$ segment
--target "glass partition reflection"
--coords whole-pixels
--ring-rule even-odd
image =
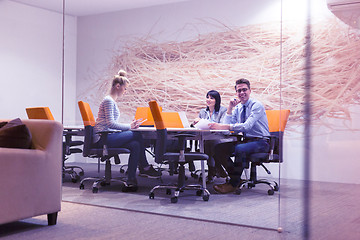
[[[77,184],[64,183],[63,196],[65,200],[94,204],[94,199],[104,205],[217,222],[275,230],[281,227],[286,231],[291,229],[299,234],[302,222],[302,182],[304,178],[304,120],[305,74],[305,42],[310,40],[312,49],[311,88],[311,180],[326,182],[359,183],[356,170],[359,166],[357,148],[359,140],[359,75],[358,56],[359,48],[358,10],[330,8],[324,0],[311,0],[311,38],[306,40],[307,16],[307,1],[277,0],[273,1],[263,0],[204,0],[190,1],[84,16],[75,16],[67,12],[67,0],[53,0],[56,11],[17,1],[1,0],[0,5],[0,53],[2,91],[0,95],[1,119],[26,118],[25,107],[48,106],[56,119],[66,125],[83,125],[76,101],[82,100],[89,103],[96,117],[100,102],[108,92],[112,78],[121,68],[126,71],[130,84],[125,95],[118,104],[121,112],[121,122],[129,122],[134,118],[137,107],[147,107],[150,100],[157,100],[164,112],[184,112],[191,123],[205,105],[206,93],[212,89],[219,90],[224,107],[235,95],[234,86],[235,80],[241,77],[248,78],[252,84],[252,96],[262,102],[266,109],[290,109],[291,113],[285,131],[283,145],[283,164],[266,164],[271,173],[270,177],[260,166],[257,177],[272,178],[280,183],[280,191],[268,197],[266,185],[243,190],[241,195],[232,194],[222,195],[214,193],[211,183],[208,187],[212,194],[208,202],[190,194],[179,199],[178,205],[173,205],[165,194],[149,201],[146,191],[130,195],[136,199],[130,202],[114,201],[103,201],[102,197],[109,196],[109,192],[123,194],[117,186],[99,193],[91,198],[77,198],[83,194],[92,194],[88,188],[74,197],[67,193],[66,188],[78,188]],[[71,160],[80,163],[97,163],[76,153]],[[144,186],[158,183],[140,178]],[[250,172],[246,171],[242,178],[249,177]],[[324,191],[319,191],[312,196],[319,196]],[[220,183],[226,179],[218,178],[216,182]],[[189,181],[198,182],[190,177]]]
[[[0,62],[1,68],[0,75],[1,87],[0,102],[2,118],[7,119],[20,117],[27,119],[25,108],[29,107],[48,106],[52,111],[55,118],[61,120],[61,90],[62,36],[62,13],[39,8],[30,4],[25,4],[15,1],[4,0],[0,2],[0,27],[1,31],[0,46]],[[62,0],[59,0],[55,3],[61,5]]]
[[[273,230],[292,228],[303,221],[302,194],[302,181],[304,177],[304,111],[306,64],[306,40],[310,41],[312,66],[311,103],[312,111],[311,120],[312,158],[311,180],[350,182],[356,177],[349,175],[334,179],[336,169],[343,165],[330,166],[324,162],[341,157],[332,147],[342,145],[346,149],[347,159],[355,159],[355,153],[339,142],[344,140],[348,143],[359,138],[357,121],[359,113],[356,109],[358,103],[357,70],[355,61],[358,45],[359,30],[351,24],[344,22],[344,14],[339,13],[333,14],[323,0],[311,1],[311,38],[306,38],[309,17],[307,1],[278,0],[274,1],[256,0],[237,1],[211,1],[190,1],[93,15],[73,17],[67,14],[65,5],[64,76],[64,123],[82,124],[76,102],[81,100],[89,103],[95,115],[104,96],[108,93],[112,78],[121,69],[125,70],[130,83],[125,94],[118,103],[122,122],[129,122],[134,118],[137,107],[147,107],[150,100],[156,100],[165,112],[184,112],[190,123],[198,116],[200,110],[206,107],[206,93],[213,89],[220,93],[223,107],[236,96],[234,86],[236,79],[245,78],[250,79],[252,91],[251,96],[261,101],[267,109],[289,109],[291,113],[285,129],[283,144],[283,164],[266,164],[272,175],[258,167],[258,178],[269,178],[279,183],[280,191],[268,197],[266,185],[244,190],[239,194],[224,195],[214,194],[211,183],[208,187],[212,193],[209,202],[194,200],[191,196],[178,200],[191,204],[180,205],[189,208],[179,212],[165,196],[149,203],[146,192],[138,193],[139,200],[147,204],[129,203],[126,207],[130,209],[257,227]],[[337,78],[341,83],[341,92],[332,82]],[[243,178],[250,177],[250,171],[245,171]],[[76,161],[87,161],[78,155]],[[299,227],[294,230],[301,235]],[[165,203],[162,209],[156,207]],[[218,182],[226,180],[219,178]]]
[[[121,69],[126,71],[130,84],[118,104],[122,122],[129,122],[134,118],[137,107],[147,107],[150,100],[156,100],[165,112],[184,112],[190,123],[199,116],[199,111],[206,107],[206,93],[213,89],[220,93],[223,106],[227,107],[230,100],[237,96],[234,87],[236,79],[245,78],[251,80],[252,97],[259,99],[267,109],[278,109],[282,107],[280,99],[281,87],[280,83],[281,25],[281,1],[244,1],[228,0],[226,4],[216,1],[193,1],[94,15],[77,17],[77,100],[88,101],[95,115],[104,96],[108,93],[112,77]],[[194,203],[193,199],[188,207],[196,207],[197,211],[178,211],[170,203],[170,199],[160,200],[156,197],[151,203],[155,206],[167,200],[169,205],[166,209],[166,214],[268,228],[276,230],[278,226],[278,199],[276,195],[269,198],[266,185],[250,189],[244,189],[240,195],[224,195],[214,194],[211,183],[208,187],[212,194],[208,203],[198,198]],[[164,212],[155,207],[145,208],[149,205],[129,204],[128,208],[145,211]],[[274,164],[270,178],[276,179],[278,175],[278,164]],[[264,176],[268,177],[266,172],[259,168],[259,177]],[[179,202],[188,202],[191,197],[183,199],[179,198]],[[220,183],[226,179],[218,178],[216,183]],[[209,203],[216,204],[216,207],[209,207]],[[240,15],[238,9],[246,9]]]
[[[79,116],[79,112],[77,104],[77,76],[76,78],[77,70],[77,36],[78,32],[77,27],[78,17],[74,16],[74,14],[68,14],[68,4],[66,0],[60,0],[61,7],[64,11],[64,16],[62,17],[62,21],[63,27],[62,32],[64,40],[63,45],[63,61],[62,65],[63,69],[62,76],[62,86],[63,104],[62,102],[63,121],[64,125],[71,126],[82,126],[82,122],[81,119],[77,119],[77,116]]]

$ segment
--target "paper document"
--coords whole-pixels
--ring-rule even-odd
[[[208,125],[210,123],[211,123],[209,120],[205,119],[200,119],[200,121],[193,126],[196,128],[202,130],[206,130],[210,129]]]

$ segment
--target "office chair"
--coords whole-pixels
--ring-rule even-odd
[[[123,148],[108,148],[106,144],[107,136],[113,132],[111,131],[106,131],[100,132],[101,136],[101,146],[94,146],[93,141],[93,134],[95,122],[95,119],[89,104],[87,102],[79,101],[78,103],[81,114],[84,124],[84,135],[83,156],[91,158],[98,158],[98,172],[100,172],[100,161],[105,162],[105,173],[104,177],[97,177],[99,178],[90,177],[84,178],[80,183],[80,189],[84,189],[84,182],[86,181],[93,180],[94,182],[92,186],[92,192],[97,193],[99,189],[99,185],[101,186],[110,185],[110,182],[120,182],[126,186],[125,179],[121,178],[116,179],[112,178],[111,167],[111,163],[110,159],[114,157],[115,164],[120,164],[119,154],[129,154],[130,150]],[[122,188],[123,192],[127,190],[127,188]]]
[[[290,112],[290,110],[266,110],[266,115],[267,115],[270,134],[270,148],[268,152],[263,152],[251,154],[249,157],[250,165],[250,178],[242,182],[242,183],[236,191],[237,194],[241,194],[241,189],[247,185],[248,188],[252,188],[259,184],[267,184],[270,188],[268,191],[268,195],[273,195],[275,191],[279,191],[279,186],[276,181],[272,181],[265,179],[257,179],[257,167],[260,166],[269,174],[272,174],[266,167],[263,163],[279,163],[283,162],[283,136],[284,132]]]
[[[197,152],[185,152],[185,142],[188,137],[194,137],[194,134],[184,133],[177,133],[172,136],[178,139],[179,152],[167,152],[166,150],[168,137],[168,133],[163,120],[161,112],[158,105],[156,101],[150,101],[149,104],[155,123],[157,138],[156,137],[155,154],[155,162],[160,163],[165,161],[170,163],[179,164],[178,176],[177,185],[159,185],[152,188],[149,194],[149,199],[154,199],[155,196],[154,191],[157,189],[166,189],[167,194],[171,195],[171,202],[175,204],[178,200],[179,193],[185,190],[196,190],[197,195],[202,197],[204,201],[208,201],[210,196],[209,190],[200,185],[185,185],[185,164],[191,162],[195,160],[200,160],[204,161],[208,159],[208,157],[206,154]]]
[[[154,121],[149,107],[137,107],[135,114],[135,119],[142,119],[144,122],[139,126],[142,127],[154,127]],[[155,156],[152,150],[153,150],[153,148],[154,144],[152,140],[148,140],[147,145],[145,149],[145,151],[149,153],[152,157],[156,157]]]
[[[73,183],[75,183],[80,180],[80,176],[84,176],[84,170],[80,166],[70,165],[65,165],[65,162],[71,154],[77,153],[81,153],[83,151],[77,147],[83,145],[83,141],[76,140],[76,141],[72,140],[72,136],[78,136],[80,132],[67,129],[65,128],[63,132],[64,139],[63,144],[63,152],[62,175],[64,180],[65,174],[69,174]],[[49,108],[50,107],[31,107],[26,109],[26,111],[29,119],[40,119],[55,120]],[[76,172],[75,169],[80,169],[79,173]]]
[[[155,123],[151,112],[150,107],[137,107],[135,115],[135,119],[140,119],[147,120],[142,123],[140,127],[154,127]],[[162,112],[162,117],[163,117],[165,122],[166,122],[166,127],[182,128],[184,127],[181,120],[179,113],[175,112],[163,112],[161,107],[159,105],[160,112]],[[171,176],[175,174],[178,174],[177,166],[178,165],[165,162],[161,162],[160,166],[156,167],[157,170],[162,172],[164,171],[168,171]],[[144,150],[146,151],[154,158],[155,158],[154,149],[155,144],[155,140],[147,140],[148,145],[146,149]],[[191,175],[195,171],[195,167],[193,163],[189,163],[189,168],[191,171]],[[163,168],[162,165],[164,164],[168,164],[170,168]],[[173,144],[176,145],[175,148],[177,152],[177,144]],[[171,147],[169,145],[169,151],[171,151]]]

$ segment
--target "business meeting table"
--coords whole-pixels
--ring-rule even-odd
[[[167,128],[169,140],[174,137],[171,137],[177,133],[188,133],[194,135],[187,140],[198,140],[199,142],[200,151],[204,153],[204,140],[214,140],[227,138],[228,139],[232,139],[236,140],[236,137],[230,135],[230,131],[226,130],[204,130],[191,127],[189,128]],[[156,127],[138,127],[140,128],[130,130],[132,131],[141,132],[144,139],[156,140]],[[83,126],[64,126],[64,134],[79,136],[84,136],[84,130]],[[205,166],[204,161],[201,161],[201,176],[205,176]],[[202,177],[202,187],[206,190],[206,178],[207,177]]]
[[[230,130],[205,130],[189,127],[191,128],[167,128],[168,134],[168,138],[171,139],[173,134],[174,135],[177,133],[188,133],[194,135],[187,140],[198,140],[199,142],[200,151],[204,153],[204,140],[214,140],[227,138],[228,139],[232,139],[236,140],[236,137],[230,135]],[[156,127],[140,127],[136,129],[132,129],[132,131],[138,131],[142,133],[144,139],[148,139],[152,140],[156,139]],[[205,166],[204,161],[201,161],[201,176],[205,176]],[[206,190],[206,178],[207,177],[202,177],[202,187]]]

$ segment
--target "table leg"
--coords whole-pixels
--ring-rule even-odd
[[[201,161],[201,170],[202,182],[202,186],[205,190],[206,188],[206,181],[205,170],[205,166],[204,161]],[[204,143],[203,134],[200,134],[200,142],[199,140],[200,146],[200,150],[203,154],[204,150]]]

